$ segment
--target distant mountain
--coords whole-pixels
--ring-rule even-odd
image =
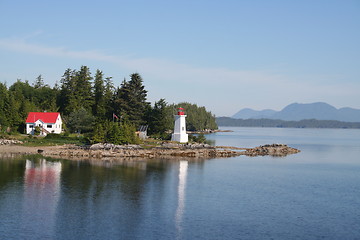
[[[280,111],[277,111],[269,109],[258,111],[247,108],[240,110],[239,112],[232,116],[232,118],[239,119],[260,119],[264,118],[269,119],[277,119],[289,121],[299,121],[305,119],[330,120],[334,120],[348,122],[360,122],[360,109],[346,108],[342,108],[338,109],[326,103],[320,102],[315,103],[303,104],[296,103],[290,104]]]

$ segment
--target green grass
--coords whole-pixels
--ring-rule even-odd
[[[47,146],[60,145],[71,144],[82,145],[86,143],[86,139],[82,136],[73,135],[65,136],[61,134],[49,134],[48,136],[44,137],[28,137],[28,136],[22,139],[18,139],[24,142],[24,146]]]

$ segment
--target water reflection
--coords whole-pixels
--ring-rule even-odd
[[[185,195],[188,171],[191,165],[203,167],[204,161],[165,159],[156,159],[144,161],[129,161],[122,159],[77,161],[57,160],[48,158],[44,159],[37,156],[28,156],[18,161],[0,161],[0,202],[0,215],[7,216],[6,220],[0,221],[0,236],[4,229],[7,235],[6,239],[115,239],[182,239],[186,236],[185,221]],[[18,179],[18,195],[13,195],[16,191],[13,183]],[[2,174],[18,172],[15,176]],[[1,184],[1,179],[5,176],[7,180]],[[17,207],[11,202],[18,203]],[[3,194],[6,190],[10,194]]]
[[[37,156],[18,159],[0,159],[0,239],[7,239],[158,239],[343,239],[358,239],[360,235],[359,225],[360,219],[360,194],[359,131],[336,131],[336,134],[329,135],[327,130],[304,130],[309,136],[307,140],[300,130],[280,130],[289,132],[287,143],[295,143],[303,152],[283,159],[241,157],[201,161],[178,159],[157,159],[146,161],[130,161],[122,160],[85,162],[61,160],[61,167],[54,160],[42,161]],[[254,141],[251,140],[251,133],[247,134],[250,144],[259,145],[270,137],[272,142],[278,140],[277,129],[253,129]],[[241,146],[248,140],[242,137],[243,132],[234,132],[235,137],[229,140],[225,134],[216,139],[218,145],[228,140],[230,146]],[[349,138],[352,142],[342,141],[346,134],[358,136]]]
[[[22,226],[23,232],[30,235],[41,231],[44,237],[48,237],[52,236],[55,228],[56,215],[56,211],[60,194],[60,178],[62,165],[61,162],[50,162],[40,158],[40,161],[34,162],[36,161],[26,160],[24,179],[23,221]]]
[[[178,207],[177,207],[175,220],[177,232],[177,238],[180,239],[182,234],[182,220],[184,212],[185,204],[185,197],[186,181],[188,166],[188,161],[180,161],[179,168],[179,174],[178,193]]]
[[[99,159],[95,159],[85,160],[86,163],[87,161],[90,165],[94,166],[98,166],[107,168],[111,168],[115,166],[122,166],[128,168],[136,168],[140,170],[144,170],[145,171],[147,167],[147,161],[144,161],[144,159],[124,158],[120,158],[122,159],[102,159],[100,162]]]

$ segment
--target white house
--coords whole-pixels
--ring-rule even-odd
[[[50,133],[54,133],[59,134],[62,132],[62,120],[59,112],[30,112],[26,120],[26,133],[29,134],[34,134],[35,127],[38,126],[40,129],[40,135],[44,135],[45,136]]]

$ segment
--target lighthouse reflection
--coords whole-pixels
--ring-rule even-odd
[[[40,228],[43,232],[44,236],[51,236],[55,228],[56,215],[56,211],[60,194],[60,178],[62,165],[61,162],[52,162],[42,159],[39,161],[34,161],[26,160],[24,183],[24,214],[24,219],[32,219],[32,222],[23,222],[22,226],[28,233],[39,231]]]
[[[177,237],[181,239],[182,229],[182,220],[184,212],[185,204],[185,198],[186,182],[188,166],[188,161],[182,160],[184,161],[180,161],[179,168],[179,174],[178,193],[178,206],[176,212],[175,220],[177,231]]]

